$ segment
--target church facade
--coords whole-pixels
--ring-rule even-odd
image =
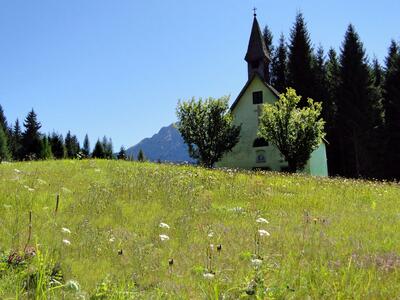
[[[264,42],[264,40],[255,14],[253,22],[248,48],[245,59],[248,65],[248,80],[231,107],[231,111],[235,125],[241,125],[240,140],[231,151],[225,154],[217,166],[220,167],[250,169],[256,169],[278,171],[285,171],[288,165],[277,148],[258,136],[259,117],[261,113],[263,104],[272,104],[279,99],[279,94],[269,83],[269,69],[270,57]],[[326,150],[323,142],[311,155],[310,159],[303,171],[308,174],[318,176],[328,176]]]

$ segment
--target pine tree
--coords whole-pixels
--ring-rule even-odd
[[[340,81],[337,105],[337,122],[340,139],[339,143],[341,148],[340,154],[341,168],[341,175],[352,177],[367,176],[371,176],[371,171],[376,163],[376,153],[374,153],[374,138],[375,134],[374,129],[378,122],[379,117],[378,106],[374,95],[373,84],[373,79],[370,72],[362,42],[360,40],[353,26],[349,24],[341,50],[340,65]]]
[[[21,128],[19,122],[19,120],[17,119],[14,126],[12,130],[10,144],[11,153],[14,160],[20,160],[22,157],[22,135]]]
[[[308,97],[315,98],[314,89],[314,80],[312,66],[312,59],[313,57],[311,43],[309,33],[302,13],[297,13],[296,20],[291,32],[289,49],[288,68],[288,85],[296,90],[297,94],[302,96],[303,101],[300,103],[300,107],[306,105],[306,100]]]
[[[37,116],[33,109],[28,113],[28,114],[24,122],[25,131],[23,132],[22,143],[23,148],[22,151],[24,159],[36,159],[40,157],[42,144],[41,137],[39,130],[41,128],[41,124],[37,120]]]
[[[42,139],[42,146],[40,158],[45,160],[47,159],[51,159],[53,156],[49,140],[47,136],[45,134]]]
[[[279,92],[284,92],[287,87],[287,48],[284,36],[285,35],[281,34],[278,47],[274,53],[272,60],[271,75],[271,83],[274,88]]]
[[[80,150],[80,146],[77,138],[74,134],[73,136],[69,130],[68,132],[65,139],[66,156],[69,158],[76,158]]]
[[[104,152],[105,158],[111,159],[113,156],[113,147],[111,138],[106,139],[108,138],[105,135],[102,140],[102,144]]]
[[[1,125],[0,127],[0,164],[2,161],[6,161],[10,159],[10,153],[9,153],[7,137]]]
[[[4,111],[1,105],[0,106],[0,126],[3,130],[6,135],[6,133],[8,128],[6,116],[5,117]]]
[[[50,138],[49,137],[49,142],[51,147],[52,153],[55,159],[62,159],[66,157],[66,150],[65,148],[63,136],[54,132],[53,132]]]
[[[106,157],[103,145],[103,143],[99,141],[101,140],[97,140],[97,141],[94,148],[92,155],[93,158],[100,158],[102,159]]]
[[[325,121],[327,120],[328,110],[329,112],[328,96],[327,67],[325,60],[325,53],[321,45],[317,50],[316,56],[313,61],[313,70],[315,82],[314,93],[315,100],[322,103],[322,116]]]
[[[86,156],[84,157],[89,157],[90,153],[90,144],[88,136],[88,134],[86,134],[84,139],[82,153]]]
[[[144,153],[142,149],[140,149],[138,153],[137,160],[140,162],[144,162],[146,159]]]
[[[117,156],[117,159],[122,160],[126,160],[127,158],[126,151],[124,147],[125,146],[121,146],[120,150]]]
[[[387,178],[394,179],[400,179],[400,101],[400,53],[398,45],[393,41],[392,41],[386,61],[385,72],[385,79],[383,87],[383,92],[385,116],[384,135],[386,139],[384,147],[385,151],[385,174]]]

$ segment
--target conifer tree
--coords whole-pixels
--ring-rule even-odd
[[[285,35],[281,34],[278,47],[275,51],[272,59],[271,74],[271,83],[274,88],[279,92],[284,92],[287,87],[287,48],[284,36]]]
[[[10,155],[8,145],[7,137],[1,125],[0,127],[0,164],[2,161],[6,161],[10,159]]]
[[[103,143],[98,139],[95,145],[92,155],[93,158],[100,158],[102,159],[106,157],[105,155],[104,146],[103,148]]]
[[[340,154],[341,168],[341,175],[352,177],[367,176],[371,176],[371,170],[376,164],[376,154],[373,149],[374,145],[374,138],[375,134],[374,129],[377,125],[379,116],[378,107],[373,89],[373,80],[369,68],[363,45],[353,26],[349,24],[341,50],[340,65],[340,81],[337,106],[337,122],[340,139],[339,143],[341,148]]]
[[[83,144],[82,153],[86,156],[84,157],[89,157],[90,153],[90,144],[88,136],[88,134],[86,134],[84,140]]]
[[[125,146],[121,146],[120,150],[117,156],[117,159],[122,160],[126,160],[127,158],[126,151],[124,147]]]
[[[19,120],[17,119],[12,130],[10,145],[11,152],[13,160],[20,160],[22,155],[21,150],[22,152],[22,133],[21,128],[19,122]]]
[[[329,108],[328,101],[328,94],[327,71],[327,66],[325,62],[325,53],[321,45],[317,50],[316,56],[314,57],[313,62],[314,84],[314,95],[315,99],[322,102],[322,116],[325,121],[327,120],[327,116]]]
[[[62,159],[66,157],[66,151],[63,136],[54,132],[53,132],[50,138],[49,137],[49,142],[51,147],[52,153],[55,159]]]
[[[144,162],[146,159],[144,153],[142,149],[140,149],[138,153],[137,160],[140,162]]]
[[[385,144],[385,177],[392,179],[400,179],[400,53],[398,45],[393,41],[392,41],[386,61],[385,72],[385,79],[383,87],[385,118],[384,131],[384,135],[386,139]]]
[[[296,17],[295,23],[291,31],[290,39],[288,63],[288,86],[294,88],[298,94],[303,96],[303,100],[300,104],[300,107],[306,105],[306,99],[309,97],[314,98],[314,80],[312,66],[312,60],[313,56],[312,51],[310,36],[302,13],[298,13]]]
[[[42,146],[40,158],[45,160],[47,159],[51,159],[53,156],[49,140],[47,136],[45,134],[42,139]]]
[[[23,148],[22,150],[24,159],[36,159],[40,157],[42,144],[41,137],[39,130],[41,128],[41,124],[37,121],[37,116],[33,109],[28,113],[28,114],[24,122],[25,131],[23,132],[22,143]]]
[[[68,132],[65,139],[66,156],[69,158],[76,158],[80,150],[80,146],[77,138],[74,134],[73,136],[69,130]]]
[[[111,138],[106,139],[108,138],[105,136],[104,135],[102,142],[102,144],[104,152],[105,158],[111,159],[113,156],[113,147]]]
[[[8,128],[6,116],[5,117],[4,111],[1,105],[0,106],[0,126],[3,130],[6,135],[6,133]]]
[[[263,36],[267,50],[267,51],[271,58],[273,53],[274,52],[273,41],[273,35],[271,31],[268,26],[267,24],[264,28],[263,32]],[[271,76],[271,68],[272,68],[271,64],[266,64],[265,67],[266,68],[264,72],[265,72],[267,78],[270,80]]]

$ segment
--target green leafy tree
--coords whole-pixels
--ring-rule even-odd
[[[117,159],[122,160],[126,160],[127,158],[127,156],[126,151],[124,146],[121,146],[119,153],[117,155]]]
[[[218,99],[210,98],[203,101],[201,98],[197,101],[193,98],[188,101],[178,103],[177,112],[177,116],[179,121],[176,125],[189,149],[190,156],[198,160],[200,164],[206,167],[211,167],[222,158],[223,154],[231,150],[236,145],[239,140],[239,136],[241,127],[233,125],[233,120],[228,105],[229,97],[223,97]]]
[[[99,158],[101,159],[106,158],[106,155],[104,150],[103,143],[98,140],[97,141],[93,150],[92,157],[95,158]]]
[[[143,162],[147,159],[146,158],[142,149],[140,149],[138,153],[137,159],[139,162]]]
[[[282,92],[286,90],[287,84],[287,48],[284,36],[282,33],[279,40],[279,44],[274,54],[272,59],[271,76],[271,84],[277,91]]]
[[[66,157],[66,151],[63,136],[54,132],[53,132],[50,138],[49,137],[49,141],[54,158],[58,159],[62,159]]]
[[[386,61],[385,72],[385,78],[383,86],[384,106],[385,114],[384,135],[386,139],[384,148],[385,150],[385,177],[392,179],[400,179],[400,53],[398,45],[393,41],[392,41]]]
[[[42,151],[42,142],[41,135],[39,131],[41,124],[37,121],[37,116],[33,109],[28,113],[28,114],[24,122],[25,132],[24,130],[22,138],[23,152],[23,158],[28,159],[35,159],[39,158]]]
[[[275,145],[288,163],[289,172],[294,172],[303,169],[309,159],[311,154],[321,143],[325,135],[324,130],[324,121],[320,117],[322,109],[321,104],[309,98],[307,107],[301,108],[297,107],[301,100],[301,96],[297,95],[294,89],[288,88],[285,94],[281,94],[279,100],[273,104],[265,104],[260,119],[259,130],[258,135]]]
[[[296,17],[295,23],[291,31],[290,39],[288,63],[288,85],[296,90],[298,94],[304,96],[303,101],[299,105],[301,106],[306,105],[306,97],[314,97],[314,75],[312,67],[313,53],[310,37],[304,18],[302,13],[298,13]]]
[[[0,128],[0,162],[9,160],[10,159],[10,155],[8,145],[7,137],[1,125]]]
[[[90,144],[88,135],[86,133],[83,144],[82,152],[85,157],[89,157],[90,153]]]

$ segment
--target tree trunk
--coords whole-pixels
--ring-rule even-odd
[[[288,171],[291,173],[296,173],[297,171],[297,162],[294,160],[288,160]]]

